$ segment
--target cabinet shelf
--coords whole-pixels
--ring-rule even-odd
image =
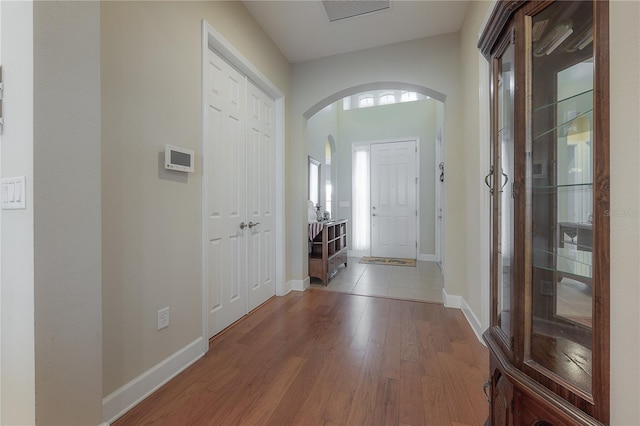
[[[582,183],[568,184],[550,185],[536,186],[532,186],[532,189],[535,191],[549,190],[550,189],[552,190],[556,189],[569,188],[567,189],[589,187],[589,188],[593,187],[593,183],[589,182],[591,183]]]
[[[592,278],[592,252],[568,248],[564,248],[557,248],[557,252],[551,252],[543,250],[534,250],[533,259],[533,264],[534,268],[538,268],[590,283]]]
[[[588,96],[591,97],[593,96],[593,90],[589,89],[582,92],[565,98],[556,102],[547,103],[547,104],[534,108],[533,112],[537,112],[545,110],[545,109],[553,107],[554,108],[560,106],[565,103],[569,101],[575,101],[580,98]]]
[[[539,134],[533,138],[533,142],[539,141],[542,138],[563,128],[571,125],[575,120],[579,118],[587,115],[593,112],[593,108],[590,109],[577,115],[571,119],[566,121],[547,130]]]

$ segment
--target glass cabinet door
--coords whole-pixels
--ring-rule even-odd
[[[495,140],[493,188],[494,204],[494,226],[496,227],[494,235],[495,258],[493,262],[494,272],[497,319],[497,324],[504,333],[509,348],[513,337],[513,302],[514,280],[514,195],[513,191],[514,171],[514,92],[515,86],[514,63],[514,46],[510,33],[504,41],[502,54],[494,59],[494,88],[496,97]]]
[[[569,388],[582,395],[590,395],[592,387],[592,265],[593,239],[593,149],[595,143],[593,130],[594,80],[593,30],[593,3],[589,1],[576,2],[555,2],[527,20],[530,49],[531,118],[528,147],[531,159],[528,192],[529,199],[531,271],[530,299],[531,331],[527,337],[529,346],[528,363],[552,378],[558,378]]]

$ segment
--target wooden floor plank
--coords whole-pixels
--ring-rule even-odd
[[[414,362],[402,362],[401,369],[400,389],[399,420],[400,424],[416,426],[421,426],[426,424],[423,406],[423,397],[421,375],[419,363]]]
[[[323,414],[325,424],[329,423],[334,424],[345,425],[347,420],[357,387],[365,351],[356,351],[352,350],[344,354],[344,361],[334,388],[332,396],[329,400]]]
[[[324,417],[323,415],[330,400],[334,394],[341,370],[349,353],[338,352],[334,352],[329,353],[324,368],[321,369],[318,377],[314,384],[310,384],[310,390],[290,424],[298,425],[319,426],[324,425]]]
[[[381,374],[382,359],[384,346],[371,341],[367,348],[357,387],[354,395],[353,402],[350,408],[349,415],[346,424],[351,425],[370,425],[375,424],[373,417],[377,400],[378,384],[383,378]]]
[[[382,375],[387,378],[394,379],[400,379],[401,353],[402,346],[401,343],[401,331],[400,327],[390,326],[387,328],[383,353]]]
[[[486,418],[488,413],[488,406],[484,405],[484,411],[482,405],[471,401],[478,401],[479,395],[475,398],[470,397],[469,392],[470,387],[482,388],[482,379],[473,380],[474,374],[470,366],[463,361],[457,359],[454,354],[446,353],[438,353],[438,358],[440,363],[443,367],[443,380],[445,384],[445,393],[450,415],[452,421],[470,425],[477,424],[482,424]]]
[[[373,423],[368,423],[366,424],[381,425],[395,425],[399,424],[399,379],[393,379],[386,377],[382,377],[380,381],[378,381],[378,389],[376,393],[376,402],[373,417]]]
[[[340,293],[309,291],[272,299],[212,340],[207,354],[113,424],[117,426],[134,425],[307,425],[312,426],[383,425],[481,425],[489,414],[482,387],[488,373],[488,351],[477,339],[461,313],[438,304],[402,301]]]
[[[436,426],[443,425],[451,425],[451,420],[445,392],[445,384],[442,378],[427,375],[423,375],[421,379],[422,383],[423,397],[424,404],[425,424]]]
[[[320,372],[324,369],[328,358],[326,351],[318,350],[313,350],[307,358],[305,363],[299,370],[291,384],[283,395],[279,403],[273,413],[268,419],[267,424],[278,425],[291,425],[295,416],[300,409],[311,392],[310,391],[316,383],[320,376]]]

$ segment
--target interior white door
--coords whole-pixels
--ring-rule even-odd
[[[203,155],[206,161],[204,169],[206,230],[207,236],[206,256],[208,287],[208,328],[210,337],[216,334],[247,313],[246,259],[246,245],[248,228],[244,227],[246,207],[246,135],[245,126],[246,82],[244,77],[215,53],[209,50],[205,83],[206,111],[205,115],[206,137],[203,147]]]
[[[252,310],[264,302],[275,294],[275,267],[274,192],[275,183],[274,164],[275,159],[274,144],[274,131],[275,111],[273,99],[264,93],[248,80],[247,117],[247,214],[248,223],[247,242],[247,249],[248,264],[247,268],[248,298],[248,311]]]
[[[417,247],[417,168],[416,163],[417,157],[415,140],[386,143],[371,144],[371,256],[406,258],[416,259]]]

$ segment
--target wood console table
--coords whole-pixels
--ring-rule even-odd
[[[309,276],[319,278],[326,287],[327,283],[337,271],[338,267],[343,263],[347,267],[347,220],[337,220],[320,224],[322,228],[320,232],[311,239],[311,249],[308,262]],[[317,227],[319,224],[310,224],[309,226]]]

